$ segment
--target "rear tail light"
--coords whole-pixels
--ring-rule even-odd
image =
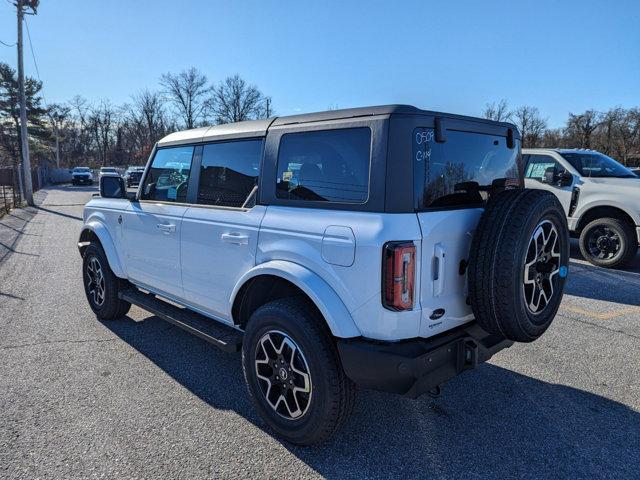
[[[396,311],[407,310],[413,309],[414,299],[415,259],[416,248],[413,242],[404,241],[406,242],[389,242],[384,245],[383,250],[383,276],[382,301],[385,308]]]

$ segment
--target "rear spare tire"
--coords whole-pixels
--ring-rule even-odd
[[[505,190],[491,196],[472,240],[468,274],[470,303],[478,324],[488,332],[501,335],[513,341],[528,342],[536,340],[549,326],[555,317],[561,301],[568,269],[569,249],[569,237],[565,214],[556,196],[546,190]]]

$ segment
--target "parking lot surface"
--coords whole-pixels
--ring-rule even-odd
[[[0,478],[242,478],[251,477],[286,478],[320,477],[341,478],[639,478],[640,456],[640,257],[627,272],[598,269],[581,260],[574,244],[568,286],[560,313],[548,332],[533,344],[518,344],[496,355],[490,362],[449,382],[437,400],[426,396],[415,400],[369,391],[359,391],[353,417],[333,441],[316,448],[301,448],[282,443],[269,432],[254,412],[245,391],[238,355],[225,353],[135,307],[126,319],[101,323],[94,316],[85,301],[81,279],[81,261],[76,244],[82,221],[82,207],[96,188],[63,186],[37,192],[39,207],[14,211],[0,220]]]

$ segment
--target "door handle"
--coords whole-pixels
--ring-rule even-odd
[[[240,245],[247,245],[249,237],[245,235],[238,233],[233,232],[231,233],[224,233],[221,235],[221,239],[223,242]]]
[[[435,254],[435,271],[433,287],[433,296],[437,297],[441,296],[444,292],[445,278],[445,250],[443,246],[439,243],[434,246]]]
[[[157,224],[157,229],[165,233],[174,233],[176,230],[176,225],[174,224]]]

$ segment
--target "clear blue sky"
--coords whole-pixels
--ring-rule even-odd
[[[640,0],[490,1],[455,0],[395,1],[319,1],[75,0],[42,0],[38,16],[29,18],[30,30],[47,101],[64,101],[79,93],[90,100],[106,98],[117,104],[127,101],[130,95],[144,88],[156,88],[160,74],[196,66],[213,81],[237,73],[272,96],[277,114],[323,110],[331,106],[347,107],[391,103],[408,103],[425,108],[478,116],[487,102],[505,97],[511,105],[535,104],[553,127],[562,125],[568,112],[640,105]],[[0,0],[0,41],[15,42],[16,25],[13,7],[5,0]],[[15,48],[0,47],[0,60],[16,65]],[[36,76],[29,50],[25,50],[27,74]]]

